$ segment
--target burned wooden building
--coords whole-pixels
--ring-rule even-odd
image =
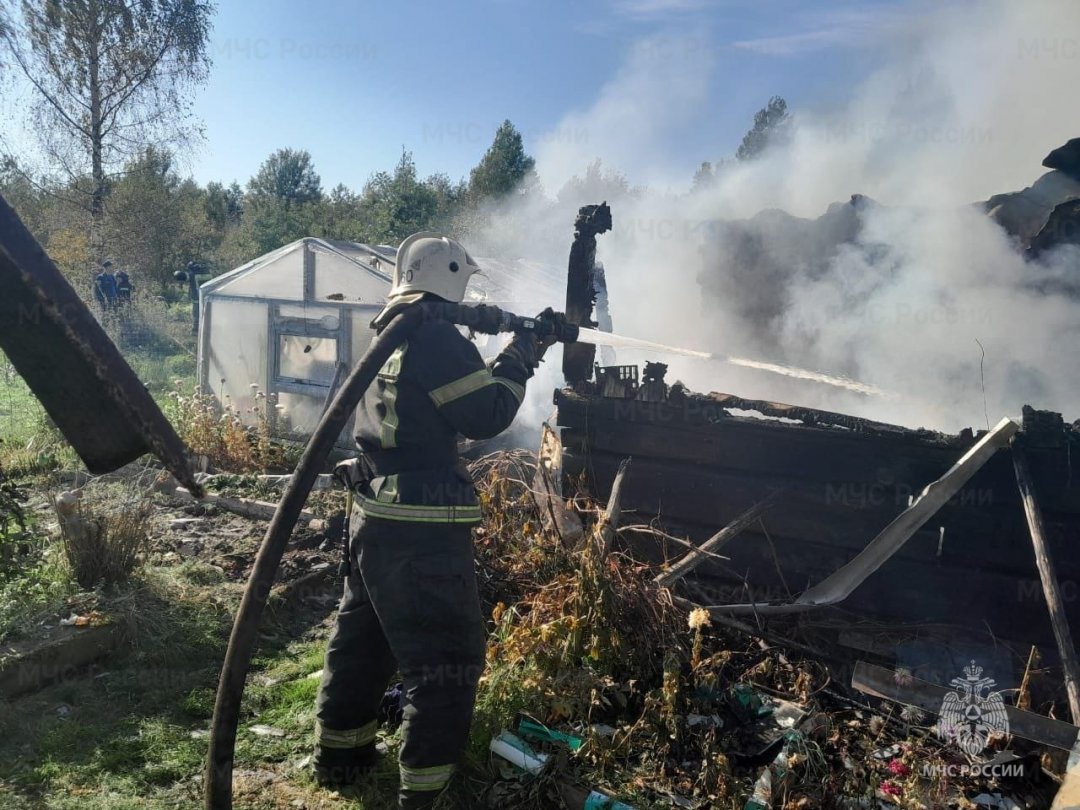
[[[555,392],[557,439],[546,437],[541,464],[559,468],[565,495],[579,489],[606,500],[616,481],[623,521],[649,528],[621,532],[635,554],[670,567],[656,579],[690,604],[706,606],[712,615],[762,630],[775,618],[810,646],[835,644],[852,661],[860,657],[896,665],[944,685],[974,656],[991,666],[1003,687],[1019,686],[1033,644],[1050,659],[1075,657],[1068,628],[1080,625],[1080,471],[1073,468],[1080,449],[1080,422],[1069,424],[1058,414],[1025,407],[1021,418],[952,435],[882,423],[848,415],[719,393],[697,394],[664,381],[665,365],[595,367],[591,350],[568,353],[563,367],[567,386]],[[582,209],[570,260],[567,311],[591,328],[590,285],[582,281],[594,263],[596,235],[611,227],[610,211],[601,206]],[[1069,696],[1074,716],[1080,716],[1080,688],[1072,686]]]
[[[623,458],[634,460],[622,488],[622,506],[675,534],[703,541],[761,503],[760,514],[716,552],[729,559],[710,558],[695,571],[697,601],[712,605],[757,605],[763,615],[772,606],[788,604],[847,565],[916,501],[927,485],[942,478],[987,432],[965,431],[956,436],[904,428],[838,414],[722,394],[696,395],[649,380],[636,384],[627,368],[602,370],[599,381],[556,392],[557,420],[561,428],[564,475],[605,497]],[[1010,450],[997,447],[971,478],[834,607],[840,611],[899,624],[934,623],[988,630],[1005,639],[1054,643]],[[1080,431],[1054,414],[1027,409],[1014,441],[1026,451],[1071,624],[1080,624],[1080,547],[1080,470],[1074,470],[1074,456],[1080,459]]]

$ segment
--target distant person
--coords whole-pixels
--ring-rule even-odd
[[[133,286],[127,273],[121,269],[115,273],[115,282],[117,293],[117,301],[122,307],[130,304],[133,290]]]
[[[104,312],[108,312],[116,306],[118,294],[116,279],[112,272],[112,261],[106,260],[102,265],[101,269],[95,277],[93,287],[95,300]]]

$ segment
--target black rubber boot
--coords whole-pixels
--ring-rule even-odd
[[[378,764],[378,756],[374,743],[361,748],[343,749],[335,749],[316,746],[314,760],[316,779],[321,786],[333,789],[346,787],[354,784],[372,772]]]
[[[436,801],[443,792],[443,790],[431,791],[421,791],[399,790],[399,810],[429,810],[434,807]]]

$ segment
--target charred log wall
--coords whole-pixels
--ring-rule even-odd
[[[778,601],[800,592],[849,561],[932,481],[943,475],[976,438],[972,435],[952,436],[867,424],[864,430],[731,417],[714,398],[694,397],[679,405],[586,397],[566,391],[557,393],[558,423],[563,427],[564,469],[600,498],[606,497],[619,462],[629,455],[635,460],[623,487],[623,503],[644,521],[655,520],[700,542],[779,487],[785,491],[763,519],[725,548],[729,563],[710,563],[702,568],[703,578],[716,588],[717,602]],[[985,620],[1001,636],[1028,640],[1051,637],[1009,452],[1002,451],[942,510],[844,604],[868,615],[906,622],[950,622],[982,627]],[[1058,431],[1056,443],[1030,442],[1028,452],[1062,585],[1071,623],[1080,626],[1080,469],[1073,475],[1071,458],[1080,448],[1075,434]]]

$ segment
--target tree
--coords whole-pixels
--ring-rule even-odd
[[[696,191],[708,187],[716,177],[711,162],[705,161],[700,166],[693,176],[692,186],[692,190]]]
[[[395,244],[414,232],[435,227],[455,201],[457,193],[446,176],[435,175],[423,181],[419,180],[411,152],[404,151],[393,173],[379,172],[372,176],[364,187],[361,204],[370,221],[370,230],[366,238],[372,242]]]
[[[28,110],[31,130],[36,134],[47,157],[68,180],[68,189],[91,215],[92,244],[97,251],[109,179],[117,169],[148,146],[178,145],[189,135],[190,113],[189,90],[206,79],[210,62],[207,47],[212,7],[208,0],[22,0],[20,17],[0,33],[5,48],[33,89],[35,101]]]
[[[468,190],[470,197],[475,203],[487,198],[495,198],[503,196],[515,190],[522,182],[535,177],[535,160],[525,152],[521,135],[509,120],[504,120],[495,133],[493,142],[476,167],[471,171]]]
[[[212,181],[207,184],[206,190],[205,211],[207,220],[219,231],[224,232],[227,228],[238,225],[243,215],[244,205],[244,197],[242,189],[235,181],[227,187],[217,181]]]
[[[257,172],[248,182],[248,191],[245,201],[248,216],[244,216],[250,229],[250,242],[258,252],[267,252],[302,237],[314,234],[319,217],[319,204],[323,199],[321,180],[307,150],[278,149],[264,161]]]
[[[584,177],[575,175],[569,179],[555,196],[559,203],[574,206],[597,203],[604,201],[616,201],[625,197],[632,197],[640,195],[641,189],[632,189],[624,175],[617,170],[604,168],[601,158],[596,158],[586,169]]]
[[[249,182],[248,187],[249,195],[257,202],[271,199],[280,201],[287,207],[318,201],[322,199],[321,179],[315,170],[311,156],[306,150],[294,150],[286,148],[277,150],[262,163],[257,173]]]
[[[778,142],[787,135],[790,125],[790,117],[785,100],[779,96],[773,96],[765,106],[755,114],[753,127],[745,135],[736,153],[736,158],[741,161],[755,159],[769,146]]]
[[[147,289],[152,285],[163,291],[172,288],[174,272],[183,268],[188,260],[205,257],[220,241],[207,217],[207,194],[190,179],[182,180],[173,167],[172,154],[154,147],[150,147],[128,164],[122,177],[115,181],[106,202],[106,243],[117,266],[128,271],[137,287]]]

